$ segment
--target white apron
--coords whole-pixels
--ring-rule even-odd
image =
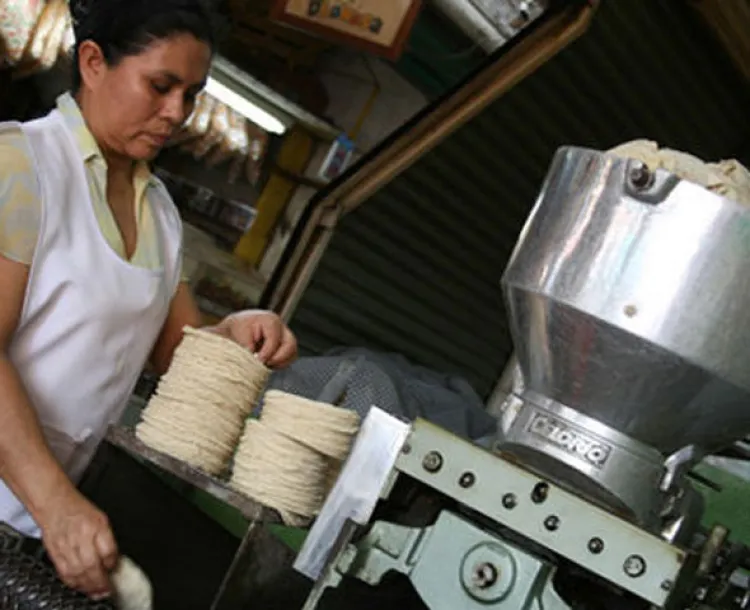
[[[54,110],[48,117],[22,125],[34,156],[43,205],[42,220],[29,278],[21,320],[8,351],[39,417],[48,445],[70,478],[77,483],[89,464],[109,425],[119,420],[167,316],[169,305],[179,282],[182,231],[180,219],[174,205],[154,205],[153,214],[160,234],[165,268],[155,271],[133,266],[116,254],[103,237],[93,211],[81,153],[61,114]],[[10,490],[0,480],[0,519],[28,536],[40,537],[39,528]],[[162,184],[163,195],[151,201],[172,202]]]

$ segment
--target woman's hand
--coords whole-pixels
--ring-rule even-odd
[[[266,311],[249,310],[232,314],[213,328],[216,332],[252,350],[264,364],[272,368],[282,368],[290,364],[297,357],[297,341],[290,329],[284,324],[279,316],[274,313]]]
[[[71,484],[68,489],[63,490],[50,501],[48,510],[38,520],[42,533],[43,542],[61,580],[70,587],[80,591],[95,599],[101,599],[112,594],[109,574],[118,563],[118,551],[113,534],[106,516],[92,504]]]

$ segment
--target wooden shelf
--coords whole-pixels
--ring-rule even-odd
[[[232,489],[226,482],[198,470],[179,460],[150,448],[136,437],[132,429],[121,426],[111,426],[105,439],[111,444],[121,449],[134,457],[143,459],[164,471],[202,490],[221,501],[239,510],[245,518],[252,522],[280,523],[281,519],[276,511],[265,506]]]

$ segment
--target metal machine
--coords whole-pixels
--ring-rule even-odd
[[[515,384],[503,410],[502,433],[493,451],[487,451],[423,421],[404,423],[373,407],[349,459],[298,557],[296,568],[317,582],[305,608],[313,610],[328,587],[335,587],[346,577],[377,585],[389,571],[406,575],[431,610],[495,608],[549,610],[750,608],[746,575],[747,548],[729,541],[727,528],[701,529],[702,500],[691,484],[690,471],[705,455],[732,444],[750,431],[750,276],[745,272],[750,253],[750,210],[663,170],[651,171],[641,163],[585,149],[563,148],[558,152],[502,280],[518,362]]]

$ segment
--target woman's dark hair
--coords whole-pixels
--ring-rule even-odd
[[[125,57],[139,54],[155,41],[181,34],[190,34],[199,40],[206,43],[213,49],[215,45],[214,15],[206,0],[71,0],[70,4],[76,42],[73,60],[73,90],[77,91],[82,83],[78,63],[78,51],[80,44],[86,40],[91,40],[99,45],[108,64],[114,66]]]

